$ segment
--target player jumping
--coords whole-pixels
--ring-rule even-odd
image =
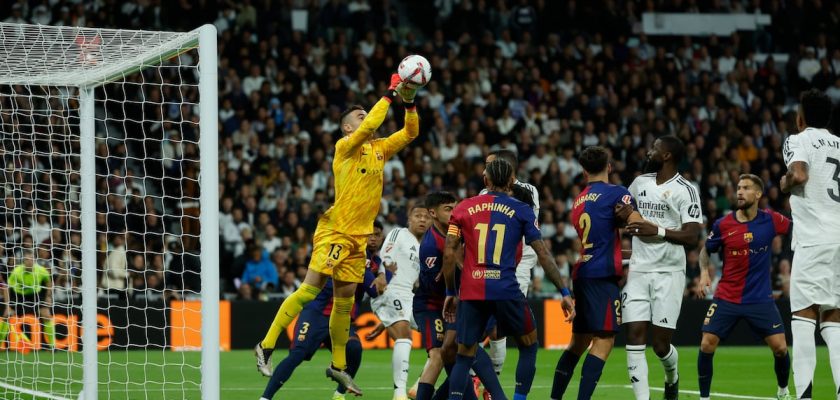
[[[474,359],[479,340],[483,337],[490,316],[496,316],[500,336],[515,336],[520,352],[516,374],[515,400],[525,399],[530,390],[536,369],[537,335],[533,314],[516,281],[517,255],[521,250],[523,236],[536,252],[540,263],[549,278],[563,294],[562,306],[569,322],[575,317],[569,290],[564,285],[553,258],[542,241],[536,218],[531,207],[509,196],[513,180],[513,168],[506,160],[496,159],[486,165],[484,178],[488,193],[464,200],[454,210],[449,224],[445,246],[443,272],[446,282],[447,296],[444,303],[444,316],[447,321],[457,323],[458,354],[456,364],[450,377],[450,399],[461,400],[467,388],[469,371]],[[455,269],[456,255],[463,241],[464,261],[461,277],[460,293],[455,293]]]
[[[272,399],[274,395],[288,380],[296,368],[304,361],[310,361],[322,344],[330,349],[329,336],[329,319],[332,307],[332,279],[328,279],[327,283],[316,299],[306,305],[300,314],[295,327],[296,334],[290,348],[289,355],[278,364],[260,400],[267,400]],[[357,288],[354,310],[350,317],[355,317],[365,292],[372,297],[376,297],[378,293],[372,286],[381,261],[374,251],[381,245],[383,225],[377,221],[374,224],[374,233],[369,236],[367,244],[367,255],[368,265],[365,272],[365,284]],[[353,378],[361,365],[362,347],[353,325],[350,326],[350,338],[347,345],[347,372]],[[339,384],[331,400],[344,400],[346,388]]]
[[[614,345],[615,336],[621,324],[621,303],[618,282],[623,274],[620,227],[628,221],[635,222],[642,219],[638,212],[634,211],[635,205],[632,197],[626,187],[608,184],[611,171],[607,149],[599,146],[585,148],[579,159],[588,184],[573,203],[572,220],[581,242],[579,261],[574,265],[572,274],[575,302],[575,317],[571,342],[557,363],[551,395],[551,399],[561,399],[571,379],[574,370],[583,353],[590,349],[582,368],[577,399],[588,399],[592,397],[606,361]],[[616,205],[631,205],[626,208],[617,208]]]
[[[649,323],[653,334],[653,349],[665,369],[665,400],[674,400],[678,398],[678,352],[670,342],[678,321],[685,283],[686,256],[684,247],[697,247],[703,220],[699,196],[696,189],[678,173],[677,168],[685,153],[683,142],[675,136],[663,136],[655,141],[652,149],[648,152],[647,169],[654,172],[638,176],[628,189],[636,201],[640,212],[645,221],[628,224],[626,232],[633,236],[631,256],[627,281],[622,294],[622,318],[628,333],[626,349],[628,369],[636,400],[648,400],[650,395],[645,347]]]
[[[438,378],[442,369],[446,368],[448,376],[454,364],[457,347],[455,340],[455,325],[444,320],[442,312],[445,298],[445,284],[442,274],[445,236],[452,211],[458,202],[455,196],[447,192],[434,192],[427,195],[424,202],[432,220],[432,226],[423,236],[420,247],[420,268],[419,283],[414,296],[414,318],[421,334],[422,342],[428,354],[428,360],[419,381],[415,400],[431,400],[435,392],[434,385]],[[476,360],[472,368],[482,380],[489,394],[498,393],[500,399],[503,392],[494,371],[489,356],[479,347],[476,354]],[[449,377],[438,388],[439,394],[444,393],[448,396],[449,390]],[[475,399],[475,393],[467,390],[464,399]]]
[[[780,185],[782,191],[790,194],[790,205],[794,224],[792,245],[794,253],[790,283],[790,301],[793,314],[791,324],[793,343],[792,368],[798,399],[811,399],[813,377],[816,366],[816,353],[814,333],[819,317],[820,323],[820,332],[827,345],[837,395],[840,400],[840,309],[840,223],[840,139],[827,130],[831,117],[832,104],[828,96],[819,90],[813,89],[801,95],[796,127],[802,132],[788,137],[784,147],[784,157],[788,170]]]
[[[332,348],[332,364],[326,371],[327,376],[345,387],[353,394],[362,395],[361,390],[346,371],[347,366],[345,349],[349,336],[350,316],[357,284],[364,280],[366,239],[371,233],[373,222],[379,210],[383,186],[384,163],[419,135],[419,125],[414,100],[416,89],[401,82],[398,74],[393,74],[388,91],[373,107],[368,115],[360,106],[353,106],[343,114],[340,121],[344,137],[336,142],[333,164],[335,179],[335,202],[319,220],[313,240],[313,249],[308,271],[302,285],[282,303],[263,341],[255,346],[258,370],[265,376],[271,376],[270,357],[280,333],[298,316],[305,305],[315,299],[331,276],[334,283],[334,297],[329,326]],[[375,139],[376,131],[385,119],[390,105],[398,94],[405,104],[405,127],[385,139]]]
[[[381,255],[384,265],[390,269],[395,268],[393,277],[388,283],[385,268],[381,269],[375,283],[380,296],[371,301],[372,309],[387,330],[390,337],[395,340],[392,357],[392,371],[394,387],[394,400],[407,400],[406,388],[409,369],[409,359],[412,345],[411,332],[411,323],[414,285],[418,277],[420,265],[418,252],[422,238],[430,224],[428,211],[423,204],[416,204],[410,209],[407,228],[396,228],[391,231],[382,246]]]
[[[778,387],[777,396],[779,400],[789,400],[788,384],[790,367],[790,357],[787,350],[783,321],[772,296],[771,279],[771,243],[778,234],[788,234],[791,228],[791,221],[777,212],[758,210],[758,204],[764,189],[763,181],[757,175],[745,174],[740,176],[737,188],[737,211],[721,218],[715,222],[700,256],[701,275],[700,285],[705,292],[711,285],[709,252],[721,252],[723,260],[722,276],[703,324],[703,333],[698,360],[698,374],[701,400],[709,400],[712,379],[714,354],[721,339],[725,339],[741,318],[746,320],[754,332],[762,336],[774,354],[776,375]]]
[[[531,206],[537,219],[539,219],[539,193],[535,186],[519,180],[516,176],[518,162],[517,155],[509,150],[499,150],[491,152],[486,158],[485,165],[498,158],[502,158],[511,164],[513,168],[514,182],[511,188],[513,197]],[[537,265],[537,254],[531,247],[523,242],[522,254],[516,269],[516,276],[520,289],[527,299],[530,286],[532,269]],[[497,375],[501,374],[506,357],[507,342],[505,337],[500,337],[495,328],[490,330],[488,354],[492,360],[494,369]],[[483,189],[482,194],[486,193],[487,189]]]

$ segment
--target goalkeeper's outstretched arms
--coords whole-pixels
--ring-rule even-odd
[[[336,142],[336,155],[347,157],[353,154],[360,149],[363,144],[369,141],[373,138],[376,131],[381,125],[386,117],[390,106],[397,94],[396,91],[400,83],[400,78],[398,74],[392,74],[389,88],[379,101],[374,105],[367,114],[360,106],[354,107],[344,113],[340,122],[342,131],[345,136]],[[360,123],[353,119],[362,119]]]
[[[405,82],[400,82],[396,88],[396,92],[402,100],[405,107],[405,114],[404,127],[384,140],[384,156],[386,160],[389,159],[404,148],[419,135],[419,120],[414,101],[417,89],[412,84]]]

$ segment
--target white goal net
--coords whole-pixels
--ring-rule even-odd
[[[216,134],[217,119],[215,29],[209,26],[185,33],[134,31],[24,25],[0,23],[0,235],[0,365],[0,398],[109,399],[218,399],[218,258]]]

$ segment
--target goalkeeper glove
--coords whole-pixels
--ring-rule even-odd
[[[417,92],[417,88],[414,84],[407,82],[401,82],[396,89],[397,94],[401,97],[404,103],[413,103]]]
[[[402,81],[400,75],[396,73],[395,73],[391,75],[390,85],[388,89],[388,90],[392,92],[397,90],[398,86]]]

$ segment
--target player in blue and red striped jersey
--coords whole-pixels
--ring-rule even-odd
[[[449,192],[434,192],[427,195],[424,201],[433,223],[422,239],[419,251],[420,270],[417,288],[414,295],[413,311],[415,321],[421,334],[422,342],[428,353],[429,359],[420,378],[415,400],[430,400],[434,393],[434,384],[445,366],[448,375],[454,364],[457,349],[455,341],[455,324],[444,321],[442,311],[446,293],[444,280],[441,275],[442,270],[445,233],[448,229],[450,217],[457,203],[456,197]],[[503,390],[495,377],[492,362],[483,349],[478,349],[476,356],[476,360],[472,367],[479,377],[484,379],[488,392],[502,394]],[[449,394],[449,382],[447,378],[437,391],[443,393]],[[465,399],[475,399],[475,393],[468,391]]]
[[[557,363],[551,395],[551,399],[560,399],[565,392],[578,362],[588,347],[589,351],[582,367],[577,399],[588,399],[592,397],[606,361],[613,347],[616,334],[620,326],[620,291],[618,282],[623,274],[620,227],[629,222],[643,220],[635,208],[635,201],[626,187],[607,183],[611,169],[608,150],[599,146],[585,148],[578,160],[589,183],[574,201],[572,211],[572,221],[581,241],[580,257],[572,272],[576,317],[573,323],[573,335],[570,344]]]
[[[547,276],[563,294],[562,305],[570,322],[574,317],[574,309],[569,290],[565,286],[552,256],[543,242],[533,210],[526,204],[510,196],[514,179],[512,165],[500,157],[485,165],[484,180],[489,193],[463,200],[455,209],[449,222],[444,251],[443,275],[446,281],[447,296],[444,303],[444,317],[448,322],[457,324],[458,353],[450,380],[450,399],[461,400],[467,388],[469,371],[490,317],[495,315],[498,325],[499,336],[514,336],[520,351],[516,374],[516,386],[514,400],[524,400],[530,390],[536,368],[537,338],[536,326],[532,311],[519,287],[516,277],[516,269],[522,250],[522,237],[536,251],[539,261]],[[464,255],[459,292],[455,293],[455,262],[463,241]]]
[[[289,351],[288,356],[279,363],[273,373],[260,400],[271,399],[290,377],[296,368],[304,361],[309,361],[323,344],[326,348],[330,348],[329,320],[333,305],[333,286],[332,279],[328,279],[323,289],[313,301],[306,305],[298,317],[295,328],[295,336]],[[374,233],[369,236],[367,246],[368,265],[364,275],[364,284],[357,287],[354,307],[350,316],[353,320],[357,315],[360,304],[365,293],[372,297],[376,297],[378,293],[373,283],[382,261],[376,253],[383,241],[383,225],[375,220],[374,225]],[[361,362],[362,350],[361,344],[355,330],[355,326],[350,324],[350,338],[347,345],[348,374],[353,378],[358,370]],[[339,384],[333,396],[332,400],[344,400],[346,388]]]
[[[771,244],[776,236],[791,233],[792,221],[775,211],[757,209],[764,187],[763,181],[756,175],[744,174],[739,177],[737,189],[737,211],[721,218],[715,222],[700,256],[701,274],[700,284],[705,292],[711,285],[711,265],[709,252],[720,252],[723,261],[722,274],[702,327],[703,334],[698,359],[698,374],[701,399],[709,399],[712,379],[714,353],[721,339],[725,339],[740,319],[745,320],[754,332],[764,338],[774,355],[779,399],[790,399],[788,388],[790,359],[787,348],[783,321],[773,299],[771,285]]]

